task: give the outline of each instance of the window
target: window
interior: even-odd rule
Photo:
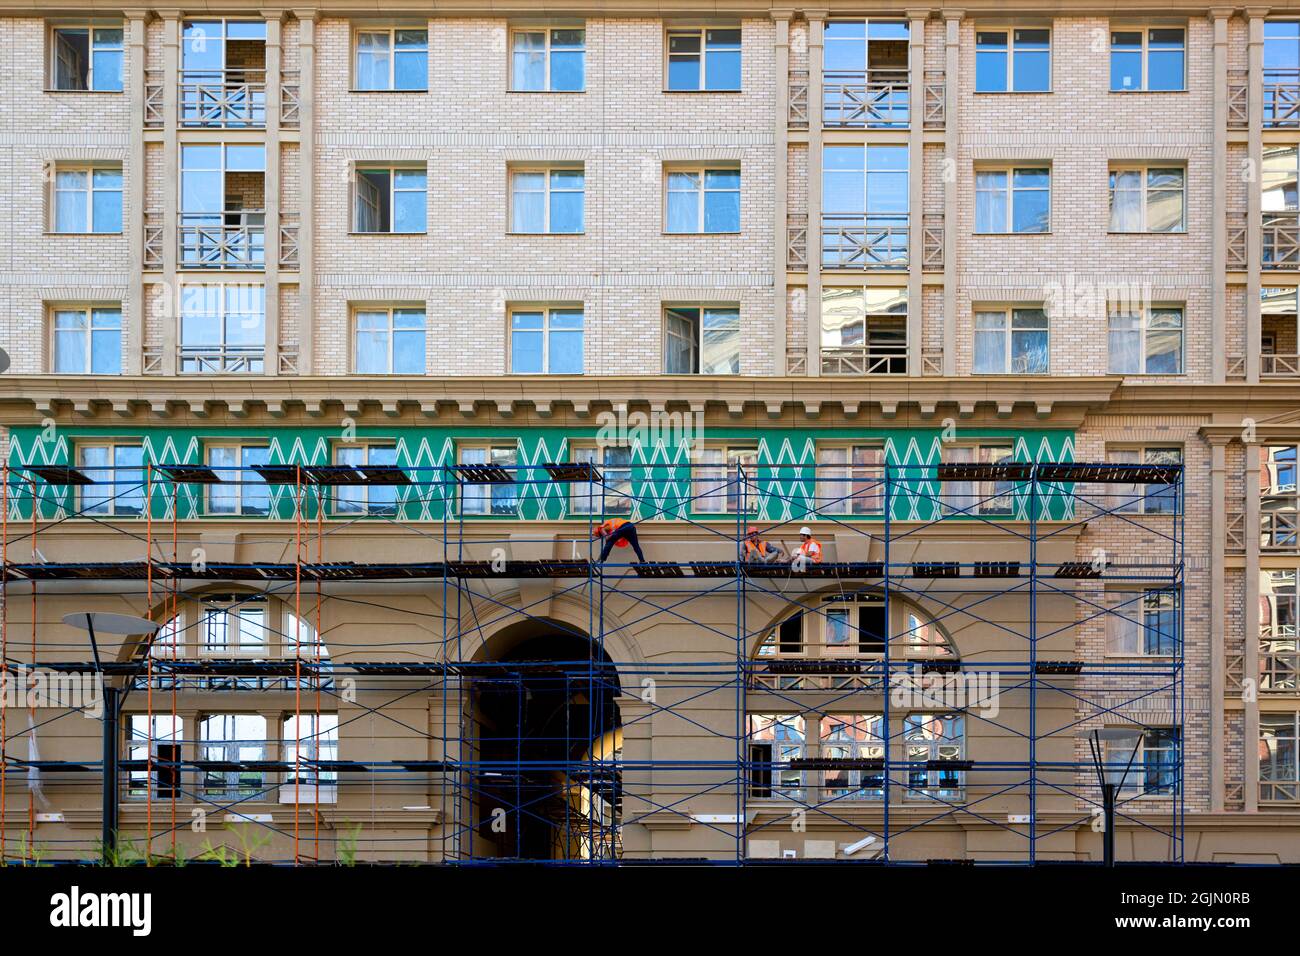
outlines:
[[[817,446],[817,491],[815,507],[818,514],[883,514],[885,497],[884,446],[855,444],[856,445]]]
[[[1107,615],[1108,654],[1118,656],[1174,656],[1180,641],[1177,591],[1169,589],[1150,588],[1139,591],[1119,591],[1114,595],[1111,613]]]
[[[511,173],[512,195],[511,232],[523,234],[579,234],[584,232],[585,176],[583,168],[517,169]]]
[[[575,514],[631,514],[633,504],[631,471],[632,449],[628,446],[616,446],[574,445],[571,451],[572,462],[594,464],[603,481],[576,481],[571,483],[570,511]]]
[[[1130,797],[1141,795],[1174,795],[1178,792],[1180,740],[1178,728],[1143,728],[1136,751],[1123,741],[1106,741],[1104,759],[1107,766],[1117,771],[1128,769],[1121,785],[1121,791]]]
[[[292,659],[301,658],[311,660],[318,658],[326,659],[330,656],[328,646],[321,638],[314,623],[305,616],[300,618],[291,611],[286,611],[284,626],[285,650],[284,657]]]
[[[907,320],[908,301],[906,288],[870,287],[826,287],[822,294],[821,364],[823,374],[906,374],[908,365]]]
[[[264,656],[267,652],[271,632],[268,627],[268,604],[265,598],[252,595],[211,596],[202,601],[199,631],[203,651],[210,655]]]
[[[1266,712],[1259,715],[1260,800],[1274,802],[1280,801],[1295,802],[1300,799],[1300,764],[1297,760],[1297,753],[1300,749],[1300,713],[1294,712],[1273,713]]]
[[[174,659],[184,656],[185,652],[186,634],[183,615],[178,613],[163,623],[155,634],[149,645],[149,656],[158,659]]]
[[[740,231],[740,188],[741,176],[739,168],[693,169],[674,169],[667,172],[665,231],[669,233],[735,233]]]
[[[424,374],[426,370],[425,311],[422,307],[366,307],[355,310],[354,365],[357,374]]]
[[[266,719],[258,714],[219,714],[203,717],[200,721],[199,746],[202,760],[225,763],[242,763],[266,760]],[[207,770],[203,773],[203,786],[205,795],[236,799],[254,798],[264,787],[262,770]]]
[[[183,21],[178,91],[180,123],[186,127],[214,127],[253,128],[266,126],[266,101],[267,25],[265,20],[212,19]]]
[[[940,483],[944,514],[973,515],[1006,515],[1012,513],[1015,482],[1007,480],[946,480]],[[983,444],[979,445],[946,445],[943,451],[943,462],[956,464],[1008,464],[1014,461],[1014,447],[1010,444]]]
[[[181,151],[180,267],[188,269],[213,268],[262,268],[265,263],[265,180],[266,158],[264,146],[248,144],[182,144]]]
[[[264,369],[265,345],[265,290],[263,286],[230,283],[226,285],[185,286],[183,290],[180,323],[180,372],[185,373],[232,373],[261,374]]]
[[[799,800],[804,796],[804,771],[790,768],[790,762],[804,758],[806,734],[805,718],[801,715],[781,715],[749,714],[750,796],[758,798],[776,797]]]
[[[74,167],[57,166],[54,171],[54,204],[53,231],[57,233],[120,233],[122,229],[122,208],[123,180],[121,167]]]
[[[1133,310],[1113,310],[1109,316],[1109,369],[1111,373],[1126,374],[1183,374],[1183,309],[1179,307],[1150,307]]]
[[[124,32],[121,26],[59,26],[51,31],[51,51],[52,87],[53,91],[82,91],[121,92],[123,88],[123,70]]]
[[[357,31],[356,40],[355,82],[357,91],[425,91],[428,85],[428,35],[425,29],[394,28],[390,29]]]
[[[979,30],[976,34],[976,92],[1047,92],[1051,87],[1050,30],[1038,28],[1016,28],[996,30]]]
[[[138,443],[105,442],[79,445],[77,449],[79,467],[94,484],[80,486],[81,512],[88,515],[138,516],[143,515],[145,474],[142,446]]]
[[[1118,513],[1137,514],[1177,514],[1179,506],[1177,486],[1165,484],[1134,484],[1111,484],[1113,509]],[[1140,448],[1121,448],[1108,450],[1108,460],[1116,464],[1129,465],[1177,466],[1182,464],[1183,459],[1181,447],[1152,446]]]
[[[221,479],[220,483],[207,486],[207,506],[209,514],[220,515],[268,516],[270,509],[269,490],[264,478],[253,468],[268,464],[268,449],[266,445],[250,444],[223,444],[207,446],[207,464]]]
[[[823,148],[823,217],[820,230],[822,263],[826,268],[904,268],[908,262],[909,180],[907,147],[888,146],[830,145]]]
[[[302,763],[286,773],[284,783],[291,787],[295,784],[313,786],[326,783],[334,784],[337,780],[337,773],[333,771],[321,771],[306,762],[311,761],[338,761],[338,734],[339,720],[337,714],[291,714],[282,719],[282,758],[286,763],[295,764],[301,759]],[[304,794],[304,799],[310,798]]]
[[[345,516],[368,515],[397,515],[397,486],[375,484],[371,485],[341,485],[334,489],[336,514]],[[395,444],[376,443],[372,444],[346,445],[336,446],[334,456],[336,464],[356,467],[363,466],[397,467],[397,448]]]
[[[882,716],[878,714],[826,715],[820,719],[820,757],[824,760],[879,760],[883,762],[887,737]],[[885,776],[883,766],[879,770],[830,768],[823,773],[823,797],[827,799],[882,799],[884,795]]]
[[[909,25],[905,20],[836,20],[826,21],[824,35],[823,124],[828,127],[851,128],[905,128],[909,118]]]
[[[1050,231],[1051,211],[1050,170],[1047,166],[998,169],[976,169],[975,174],[976,208],[975,213],[975,232],[983,234],[1010,233],[1046,233]]]
[[[1185,31],[1181,28],[1145,28],[1141,29],[1119,29],[1111,31],[1110,78],[1110,89],[1116,92],[1131,91],[1181,91],[1185,89]]]
[[[1263,149],[1263,157],[1261,177],[1261,209],[1265,213],[1295,212],[1300,206],[1297,193],[1298,163],[1300,159],[1300,148],[1294,145],[1266,144]]]
[[[422,234],[426,232],[426,169],[417,167],[358,167],[356,171],[355,192],[354,231],[360,233]]]
[[[1263,126],[1267,128],[1286,127],[1295,128],[1300,122],[1295,110],[1294,93],[1295,85],[1300,79],[1300,21],[1265,19],[1264,24],[1263,53]]]
[[[1300,676],[1300,638],[1297,622],[1300,618],[1300,594],[1297,589],[1297,571],[1293,569],[1274,569],[1260,571],[1259,623],[1260,691],[1297,693],[1297,681]]]
[[[585,29],[567,27],[562,28],[518,30],[513,33],[512,44],[511,90],[518,92],[581,92],[585,85]]]
[[[151,789],[153,799],[170,799],[181,796],[180,769],[178,765],[182,757],[183,721],[180,717],[160,714],[134,714],[129,717],[126,760],[143,762],[153,759],[152,769],[133,769],[127,772],[129,796],[145,798]]]
[[[907,798],[935,798],[941,800],[960,799],[964,773],[955,769],[931,769],[927,764],[944,761],[959,761],[963,759],[964,745],[964,717],[959,714],[907,714],[904,719],[903,735],[909,764]]]
[[[700,448],[694,473],[692,510],[698,513],[739,513],[743,509],[748,512],[757,512],[759,494],[756,484],[757,449],[752,446],[715,446]],[[741,475],[742,468],[744,472],[743,483]]]
[[[584,370],[584,312],[581,306],[528,307],[520,306],[510,310],[510,346],[511,372],[517,374],[582,374]]]
[[[1112,168],[1109,179],[1110,191],[1110,222],[1110,232],[1185,232],[1185,171],[1178,167],[1139,167],[1135,168]]]
[[[1042,308],[1011,308],[994,311],[979,310],[975,315],[973,372],[983,374],[1047,374],[1049,367],[1049,327],[1047,315]]]
[[[698,374],[715,375],[736,374],[740,373],[740,308],[733,306],[665,306],[665,374]]]
[[[504,469],[505,480],[474,484],[462,483],[460,492],[462,515],[485,515],[514,516],[518,514],[519,500],[518,480],[521,476],[517,468],[519,461],[517,443],[510,444],[461,446],[458,450],[458,460],[461,466],[478,466]]]
[[[822,632],[821,656],[841,657],[862,655],[879,656],[883,654],[889,638],[885,604],[882,598],[870,597],[856,601],[826,605],[817,618],[821,620]]]
[[[53,310],[53,354],[52,371],[56,373],[89,374],[120,374],[122,370],[122,325],[120,307],[62,307]]]
[[[741,89],[741,30],[737,28],[708,28],[700,29],[668,31],[667,87],[669,91],[737,91]]]
[[[1261,520],[1261,547],[1273,549],[1295,549],[1300,538],[1300,501],[1297,497],[1297,445],[1263,445],[1259,485]]]

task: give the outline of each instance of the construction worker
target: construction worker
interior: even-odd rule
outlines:
[[[599,559],[602,564],[605,560],[615,546],[622,548],[631,546],[642,564],[647,562],[639,544],[635,524],[625,519],[615,517],[607,520],[596,526],[593,532],[593,538],[603,538],[604,542]]]
[[[822,546],[813,538],[811,527],[804,526],[799,529],[800,543],[793,553],[792,564],[796,565],[809,562],[819,564],[822,560]]]
[[[767,541],[761,538],[757,530],[751,530],[746,536],[743,543],[743,552],[745,563],[773,564],[783,559],[785,555],[783,549],[778,545]]]

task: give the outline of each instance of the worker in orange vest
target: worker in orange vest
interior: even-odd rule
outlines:
[[[593,538],[603,538],[604,542],[599,559],[602,564],[615,546],[622,548],[631,546],[642,564],[647,562],[639,544],[635,524],[625,519],[615,517],[607,520],[596,526],[593,532]]]
[[[757,530],[751,530],[746,536],[743,543],[743,555],[746,563],[752,563],[771,564],[780,561],[784,556],[784,551],[779,545],[769,542],[761,538]]]
[[[793,563],[802,560],[816,564],[822,563],[822,546],[813,538],[811,528],[807,526],[802,526],[799,531],[801,541],[799,546],[793,551]]]

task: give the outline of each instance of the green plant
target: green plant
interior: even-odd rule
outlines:
[[[346,867],[355,867],[356,861],[359,835],[361,828],[360,823],[350,829],[342,831],[338,839],[337,854],[339,865]]]

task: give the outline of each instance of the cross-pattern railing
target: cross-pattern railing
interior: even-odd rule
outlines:
[[[1260,643],[1260,669],[1259,688],[1260,692],[1295,694],[1300,687],[1300,652],[1296,648],[1295,634],[1275,640],[1263,639]]]
[[[143,257],[143,268],[148,269],[159,269],[163,267],[164,251],[164,228],[161,214],[155,211],[145,211],[144,216]]]
[[[907,373],[907,356],[905,347],[872,348],[866,346],[823,348],[820,353],[822,375],[875,375]]]
[[[179,230],[179,267],[189,269],[263,269],[265,264],[265,225],[246,223],[233,225],[222,222],[222,214],[182,214]],[[247,210],[227,215],[249,218],[261,217],[262,210]]]
[[[1246,71],[1233,70],[1228,73],[1227,104],[1227,123],[1229,128],[1236,129],[1248,128],[1249,120],[1248,97],[1249,86]]]
[[[163,374],[163,349],[159,346],[145,346],[142,350],[142,374]]]
[[[1300,782],[1290,781],[1277,781],[1261,780],[1259,784],[1259,797],[1261,802],[1290,803],[1300,802]]]
[[[805,348],[788,347],[786,357],[786,374],[792,376],[807,374],[807,352]]]
[[[1295,550],[1300,542],[1298,535],[1300,528],[1300,501],[1294,493],[1281,495],[1261,495],[1260,506],[1260,544],[1262,549],[1277,550]]]
[[[1226,213],[1226,269],[1230,271],[1245,271],[1248,264],[1248,214],[1243,210],[1231,210]]]
[[[1237,353],[1228,353],[1226,357],[1226,377],[1231,380],[1243,379],[1246,377],[1245,362],[1245,356]]]
[[[821,230],[822,265],[826,268],[902,270],[908,267],[908,216],[891,214],[830,214],[823,216]]]
[[[940,375],[944,374],[943,359],[944,353],[941,348],[923,347],[921,357],[923,375]]]
[[[279,229],[279,264],[282,269],[297,271],[300,266],[299,226],[298,214],[294,213],[282,213]]]
[[[945,73],[940,70],[925,70],[925,77],[923,125],[928,129],[943,129],[946,125],[946,92]]]
[[[802,271],[808,268],[808,218],[806,214],[792,214],[788,216],[787,231],[787,264],[789,269]]]
[[[788,80],[788,124],[790,128],[807,129],[809,122],[808,106],[809,92],[809,79],[807,70],[790,70]]]
[[[1230,695],[1239,695],[1242,689],[1245,670],[1244,641],[1229,639],[1225,648],[1224,691]]]
[[[179,122],[188,127],[263,128],[266,124],[266,96],[265,69],[241,69],[236,70],[190,71],[181,74],[179,89]]]
[[[910,91],[906,71],[875,71],[873,75],[845,73],[826,73],[823,83],[823,126],[828,127],[851,128],[907,128],[909,121],[909,107]]]
[[[263,345],[235,346],[183,346],[178,347],[179,370],[185,374],[231,373],[260,374],[264,371],[265,350]]]
[[[164,106],[164,75],[162,70],[146,70],[144,80],[144,90],[143,121],[146,128],[159,128],[165,125]]]
[[[1300,377],[1300,355],[1262,354],[1260,358],[1260,377],[1277,378],[1293,378]]]
[[[296,70],[283,70],[281,76],[280,99],[280,123],[282,127],[295,128],[300,125],[301,107],[300,93],[301,87],[300,72]]]
[[[942,271],[944,267],[944,214],[923,214],[922,219],[922,268],[931,271]]]
[[[1263,87],[1263,127],[1268,128],[1300,128],[1300,70],[1285,70],[1271,69],[1265,71]]]
[[[1262,231],[1263,269],[1290,270],[1300,267],[1300,221],[1296,212],[1271,212],[1263,214]]]
[[[282,345],[279,350],[279,359],[278,366],[280,374],[299,374],[299,347],[295,345]]]
[[[1245,521],[1244,510],[1230,510],[1226,512],[1225,533],[1225,547],[1228,552],[1237,553],[1243,553],[1245,549]]]

